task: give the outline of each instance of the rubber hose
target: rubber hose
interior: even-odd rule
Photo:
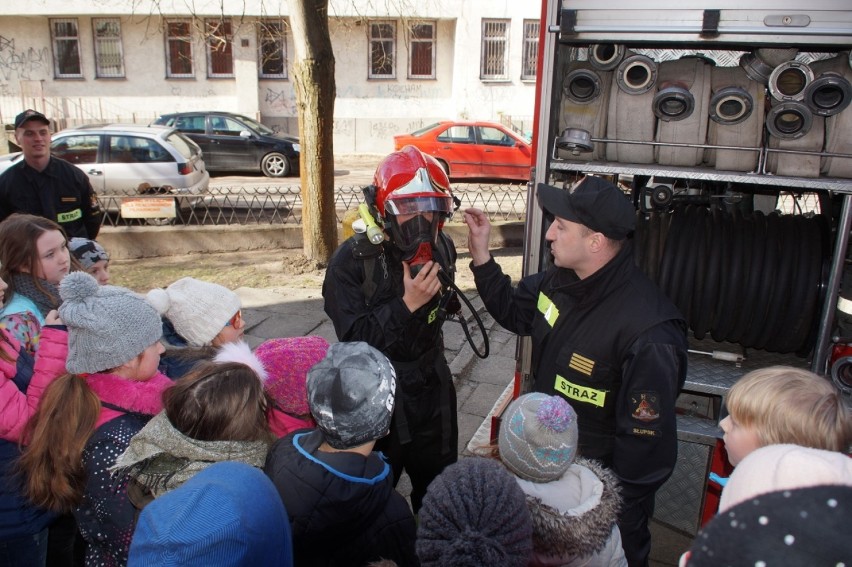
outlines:
[[[685,214],[682,208],[674,211],[671,216],[671,225],[667,233],[666,241],[662,258],[659,280],[659,286],[665,295],[674,302],[674,300],[670,294],[672,282],[672,276],[675,264],[677,262],[678,244],[678,239],[682,231],[682,227],[685,222]]]
[[[804,331],[808,328],[812,315],[813,302],[810,296],[816,292],[814,285],[818,278],[815,271],[819,265],[818,259],[819,255],[815,245],[816,238],[813,221],[801,216],[796,216],[799,232],[799,260],[793,287],[793,296],[790,303],[791,311],[788,321],[786,339],[779,344],[779,352],[794,352],[801,348]]]
[[[701,293],[694,296],[699,306],[693,308],[694,315],[692,325],[695,337],[700,340],[704,338],[713,324],[714,306],[717,299],[719,276],[719,267],[722,251],[722,228],[720,224],[721,213],[718,208],[713,208],[706,218],[706,259]]]
[[[792,236],[796,234],[791,228],[792,220],[790,215],[784,215],[779,218],[781,252],[777,258],[775,269],[775,276],[772,284],[774,288],[772,300],[764,323],[764,327],[754,348],[773,350],[774,346],[773,339],[777,333],[777,326],[782,319],[788,305],[792,275],[792,269],[795,264],[795,253],[790,251],[795,249],[795,242]]]
[[[659,251],[660,247],[661,227],[661,213],[652,210],[649,217],[649,224],[647,234],[645,265],[644,272],[655,284],[659,284],[658,280],[660,257]]]
[[[672,292],[676,305],[687,322],[691,319],[691,303],[696,265],[700,257],[697,245],[697,235],[702,227],[699,224],[699,215],[702,207],[691,205],[686,208],[686,222],[678,249],[679,258],[672,276],[673,282],[673,288]]]
[[[701,320],[701,304],[707,269],[707,251],[710,244],[709,211],[704,207],[699,207],[696,222],[694,237],[695,243],[693,247],[696,257],[695,268],[690,297],[690,309],[689,326],[694,330],[697,321]]]
[[[806,357],[813,349],[819,329],[820,317],[823,307],[823,301],[826,296],[825,289],[827,288],[830,270],[831,231],[829,217],[823,213],[814,217],[812,227],[815,232],[815,244],[816,248],[815,269],[814,276],[816,280],[812,293],[813,305],[811,309],[812,314],[811,321],[804,333],[804,337],[796,354],[801,357]]]
[[[805,224],[806,220],[800,215],[794,215],[791,219],[792,230],[795,237],[792,246],[794,260],[791,264],[791,274],[789,298],[786,304],[786,315],[779,322],[774,339],[770,341],[774,351],[784,353],[792,352],[796,349],[794,332],[800,318],[805,316],[802,310],[805,302],[806,288],[809,279],[807,254],[810,248],[808,241],[808,232]]]
[[[740,343],[747,347],[754,347],[764,329],[764,325],[771,305],[774,288],[774,279],[777,260],[781,248],[779,228],[779,215],[773,212],[765,217],[766,225],[766,237],[764,243],[762,268],[758,287],[761,291],[758,295],[752,310],[754,314],[746,332]]]
[[[732,342],[739,342],[743,335],[751,317],[751,309],[753,305],[749,296],[749,281],[757,279],[755,272],[759,273],[754,263],[755,251],[755,235],[756,229],[754,219],[752,215],[738,217],[742,228],[741,243],[743,258],[742,266],[743,270],[742,275],[736,286],[738,299],[737,307],[734,311],[733,323],[727,338]]]
[[[739,287],[742,282],[743,266],[744,257],[742,236],[743,230],[742,216],[737,208],[729,218],[731,225],[731,235],[729,253],[727,261],[728,269],[722,282],[720,297],[720,308],[717,313],[714,338],[718,335],[720,341],[727,341],[736,320],[738,310],[741,309]],[[723,262],[727,260],[723,257]]]
[[[766,236],[766,219],[762,211],[754,211],[748,219],[751,229],[751,249],[750,258],[747,264],[747,270],[743,290],[743,298],[744,312],[733,332],[737,342],[742,341],[748,329],[755,319],[756,315],[756,306],[759,301],[759,295],[764,292],[760,287],[765,258],[764,247]]]
[[[642,270],[646,253],[645,247],[647,242],[647,235],[648,223],[643,213],[638,208],[635,214],[635,227],[633,239],[634,241],[633,252],[635,265]]]
[[[724,295],[726,290],[726,284],[732,270],[729,259],[733,240],[733,230],[732,221],[730,215],[724,211],[720,211],[719,222],[721,234],[721,245],[717,293],[714,298],[713,315],[713,321],[710,330],[712,338],[719,343],[725,340],[724,336],[719,333],[719,321],[723,319],[725,309],[727,308]]]

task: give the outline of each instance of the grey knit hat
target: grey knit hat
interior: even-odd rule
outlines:
[[[79,237],[75,237],[68,240],[68,248],[73,255],[83,266],[87,270],[99,261],[110,259],[109,255],[101,245],[93,240]]]
[[[519,477],[532,482],[549,482],[560,478],[570,466],[576,457],[578,441],[577,419],[575,411],[563,398],[542,393],[530,393],[522,396],[511,403],[503,416],[498,439],[500,456],[506,467]]]
[[[393,366],[381,352],[363,342],[332,343],[324,357],[308,371],[306,387],[310,411],[326,441],[332,447],[338,449],[349,449],[388,435],[395,400],[396,378]]]
[[[110,285],[100,286],[95,278],[86,272],[71,272],[60,283],[60,295],[63,301],[59,308],[60,317],[68,328],[68,353],[66,367],[70,373],[93,373],[115,368],[133,359],[162,337],[161,320],[155,309],[140,296],[125,288]]]
[[[447,467],[429,486],[419,513],[419,523],[416,541],[416,551],[423,567],[451,565],[455,567],[501,567],[526,566],[532,554],[532,523],[523,491],[508,471],[496,460],[472,456]]]

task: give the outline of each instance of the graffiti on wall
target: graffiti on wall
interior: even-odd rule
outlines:
[[[291,91],[283,89],[277,91],[267,87],[264,101],[275,114],[286,116],[297,116],[295,97]]]
[[[0,35],[0,78],[6,81],[17,79],[29,80],[44,75],[50,68],[50,55],[47,47],[39,48],[16,49],[14,38],[7,38]]]

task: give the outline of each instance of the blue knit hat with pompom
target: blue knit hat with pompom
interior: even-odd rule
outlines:
[[[62,320],[68,328],[68,353],[66,367],[70,373],[94,373],[112,369],[132,360],[162,337],[162,324],[158,313],[143,297],[123,287],[98,284],[97,280],[87,273],[77,271],[65,276],[60,283],[60,295],[63,301],[58,310]]]
[[[539,393],[530,393],[520,397],[510,404],[502,418],[498,440],[500,456],[506,467],[522,479],[534,482],[548,482],[559,479],[570,466],[576,457],[578,440],[577,417],[575,411],[563,398]]]

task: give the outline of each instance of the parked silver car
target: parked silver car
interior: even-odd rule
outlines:
[[[188,196],[177,200],[179,208],[191,205],[194,200],[190,196],[207,194],[210,176],[202,158],[202,152],[198,145],[174,128],[125,124],[105,125],[89,125],[66,129],[52,135],[51,154],[77,166],[86,173],[104,208],[111,211],[118,210],[122,198],[143,195],[163,195]],[[22,157],[20,153],[0,159],[0,172],[18,162]]]

